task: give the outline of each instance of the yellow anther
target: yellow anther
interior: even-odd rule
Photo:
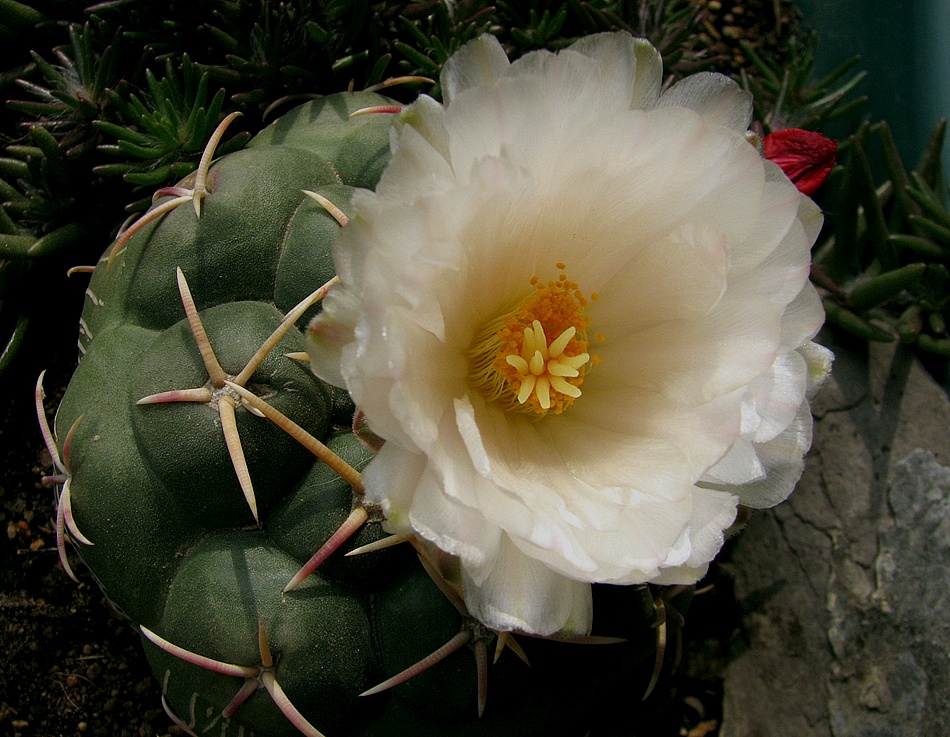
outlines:
[[[543,415],[549,412],[560,414],[583,393],[580,388],[587,370],[599,360],[587,352],[588,341],[586,335],[589,319],[584,312],[587,302],[577,285],[563,273],[564,264],[556,264],[562,272],[557,279],[545,283],[535,276],[529,282],[534,290],[511,310],[493,321],[482,330],[470,352],[472,381],[490,401],[501,403],[505,408]]]
[[[536,376],[541,376],[545,370],[545,362],[540,350],[535,350],[534,356],[532,358],[529,365],[532,374]]]

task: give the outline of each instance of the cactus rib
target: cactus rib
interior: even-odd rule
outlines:
[[[365,492],[358,472],[324,444],[278,410],[236,382],[226,381],[226,386],[234,391],[248,407],[257,410],[306,448],[339,475],[360,495]]]
[[[214,153],[224,133],[233,120],[241,115],[239,111],[227,116],[215,129],[203,151],[195,177],[194,186],[190,188],[177,187],[159,189],[155,196],[159,197],[168,194],[176,194],[174,198],[149,211],[119,234],[108,255],[107,268],[111,269],[115,259],[124,249],[126,244],[131,237],[149,223],[176,209],[185,202],[192,201],[197,218],[201,216],[200,206],[202,199],[210,194],[207,188],[207,176]]]
[[[285,694],[274,674],[274,661],[269,647],[267,635],[263,620],[258,619],[258,639],[261,663],[254,666],[245,666],[228,663],[200,655],[179,646],[163,638],[143,625],[139,628],[144,636],[155,645],[170,654],[193,665],[221,674],[244,678],[245,682],[232,700],[222,713],[226,717],[234,713],[241,704],[261,685],[265,688],[279,709],[298,730],[308,737],[324,737],[324,735],[305,719]]]
[[[333,534],[294,576],[281,592],[285,594],[294,589],[310,575],[364,525],[369,520],[369,513],[363,504],[356,500],[353,509],[347,518]]]
[[[256,523],[260,525],[256,496],[237,426],[235,411],[238,401],[259,416],[270,416],[275,423],[308,448],[318,445],[323,449],[315,454],[328,462],[335,471],[338,467],[352,487],[362,494],[362,486],[356,471],[295,423],[248,391],[244,386],[275,346],[306,310],[325,296],[337,278],[332,278],[290,310],[280,324],[262,344],[237,376],[229,376],[220,365],[199,314],[184,272],[178,267],[176,271],[176,280],[187,321],[213,389],[207,386],[170,390],[142,397],[135,403],[143,405],[177,402],[196,402],[209,404],[218,411],[228,453],[243,494]]]

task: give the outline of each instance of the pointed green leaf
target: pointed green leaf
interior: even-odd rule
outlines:
[[[940,176],[940,166],[941,154],[947,130],[947,118],[942,118],[935,126],[914,169],[919,174],[924,178],[928,185],[937,189],[943,189],[935,185]]]
[[[0,175],[3,175],[19,179],[25,179],[29,178],[29,168],[26,162],[11,158],[0,157]]]
[[[922,216],[909,216],[908,220],[912,227],[918,234],[922,233],[932,238],[942,245],[950,248],[950,229],[944,227]]]
[[[850,155],[855,159],[855,184],[858,190],[858,195],[863,206],[868,232],[872,247],[883,270],[892,270],[897,264],[896,257],[887,240],[889,234],[883,214],[882,203],[874,184],[864,145],[866,138],[859,145],[855,145]]]
[[[9,201],[25,199],[23,195],[12,185],[0,177],[0,201],[8,202]]]
[[[316,42],[318,46],[325,46],[327,43],[330,37],[329,33],[315,21],[311,20],[305,24],[305,27],[312,40]]]
[[[921,333],[918,337],[916,345],[926,351],[942,357],[950,357],[950,338],[935,338],[925,333]]]
[[[857,271],[859,262],[858,225],[858,210],[859,196],[855,182],[857,162],[854,150],[859,145],[856,138],[852,137],[852,146],[845,164],[838,192],[834,233],[835,247],[831,254],[830,262],[825,267],[831,277],[836,281],[841,282],[848,276]]]
[[[920,236],[900,233],[892,233],[888,239],[893,247],[903,251],[908,251],[923,257],[935,259],[948,257],[949,253],[931,240]]]
[[[339,72],[349,68],[366,59],[368,55],[368,51],[362,51],[360,52],[343,57],[337,60],[332,64],[331,68],[333,72]]]
[[[851,307],[857,310],[864,310],[880,305],[918,283],[925,273],[927,268],[926,264],[916,263],[892,270],[858,283],[850,292],[848,301]]]
[[[172,177],[172,173],[169,167],[164,166],[153,170],[130,172],[124,175],[124,180],[132,184],[140,186],[157,186],[167,181]],[[195,169],[190,164],[189,171]]]
[[[29,317],[27,313],[22,313],[19,317],[11,333],[9,338],[0,353],[0,377],[14,360],[27,332],[29,324]]]
[[[0,235],[14,235],[18,233],[18,229],[15,223],[7,213],[4,207],[0,203]]]
[[[418,68],[430,75],[438,75],[440,71],[440,66],[423,54],[401,41],[394,42],[394,47]]]
[[[876,342],[894,342],[894,336],[874,325],[834,302],[826,299],[824,303],[827,318],[829,322],[842,328],[859,337]]]
[[[131,164],[127,163],[119,163],[115,164],[106,164],[93,167],[93,172],[102,176],[118,176],[125,175],[135,167]],[[98,150],[102,150],[106,147],[100,146]],[[119,147],[114,147],[117,153]]]
[[[809,119],[812,122],[810,126],[803,125],[803,127],[816,127],[827,124],[851,114],[866,106],[869,100],[869,96],[860,96],[842,105],[838,105],[831,109]]]
[[[26,161],[31,157],[42,158],[43,152],[38,146],[16,145],[10,145],[5,148],[7,153],[16,157],[21,160]]]
[[[814,84],[813,88],[817,90],[823,90],[830,87],[847,74],[856,66],[858,65],[861,59],[860,55],[855,55],[844,62],[833,70],[827,75]]]
[[[887,171],[891,181],[894,185],[896,197],[904,214],[920,214],[919,208],[915,205],[906,190],[910,185],[910,181],[893,138],[889,125],[884,121],[880,127],[881,141],[881,146]]]
[[[0,234],[0,258],[7,259],[16,259],[25,258],[28,254],[29,247],[33,245],[36,240],[35,236],[29,235],[5,234]]]
[[[769,89],[774,92],[778,91],[781,82],[773,70],[761,57],[750,44],[743,40],[739,42],[744,54],[751,60],[762,76],[761,82]]]
[[[116,49],[110,44],[102,53],[96,67],[94,82],[94,88],[97,100],[100,100],[105,91],[114,82],[118,59],[118,55]]]
[[[56,139],[46,128],[41,125],[33,125],[30,129],[31,136],[34,142],[42,151],[43,155],[52,161],[61,164],[63,156]]]
[[[119,125],[105,120],[97,120],[92,123],[96,128],[116,138],[140,145],[146,144],[152,139],[148,136],[124,126]]]
[[[34,62],[46,80],[52,83],[59,81],[63,81],[61,73],[41,56],[35,52],[30,51]]]
[[[139,158],[149,160],[159,159],[167,153],[168,149],[164,147],[144,146],[139,146],[126,141],[119,141],[118,146],[121,151]]]
[[[931,196],[919,189],[908,188],[907,194],[926,216],[938,224],[946,228],[950,229],[950,213],[943,207]]]
[[[34,258],[50,255],[73,245],[77,243],[87,236],[88,232],[85,227],[77,223],[71,223],[57,229],[35,241],[27,251],[27,255]]]
[[[56,102],[8,101],[7,106],[8,108],[29,114],[38,118],[45,116],[55,116],[62,113],[67,108],[62,103]]]
[[[11,0],[0,0],[0,16],[2,16],[6,25],[15,30],[21,32],[28,32],[33,30],[35,26],[45,21],[46,17],[39,11],[27,5]]]
[[[239,50],[240,46],[239,42],[232,36],[216,26],[205,24],[203,28],[209,35],[229,53],[235,53]]]

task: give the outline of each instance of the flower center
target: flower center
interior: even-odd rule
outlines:
[[[534,276],[530,283],[535,289],[511,310],[492,321],[479,333],[470,352],[472,381],[484,394],[488,400],[501,402],[506,408],[543,415],[552,412],[559,414],[581,396],[580,386],[588,369],[600,361],[589,354],[586,330],[590,321],[583,311],[588,302],[576,283],[569,280],[564,272],[565,265],[556,264],[561,271],[558,280],[544,283]]]

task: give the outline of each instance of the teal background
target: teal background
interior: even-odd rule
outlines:
[[[856,53],[863,57],[857,69],[864,69],[869,73],[858,91],[871,97],[863,116],[872,121],[886,119],[891,127],[906,165],[913,166],[930,132],[939,118],[950,117],[950,0],[797,0],[806,24],[819,32],[818,55],[815,72],[816,78],[822,76]],[[944,181],[950,181],[950,167],[944,149]]]

